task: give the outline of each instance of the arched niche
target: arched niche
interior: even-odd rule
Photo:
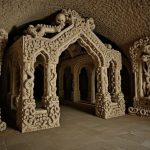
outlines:
[[[130,47],[130,53],[132,64],[132,70],[134,74],[134,94],[134,98],[133,107],[129,107],[129,109],[128,109],[130,114],[134,114],[142,116],[150,117],[150,37],[144,37],[144,38],[137,40],[139,41],[134,42],[133,46]]]
[[[132,83],[131,77],[129,73],[129,71],[125,65],[122,66],[121,75],[122,79],[121,80],[121,85],[122,91],[124,94],[125,103],[126,109],[126,113],[128,109],[128,108],[132,106],[133,106],[132,93],[131,94],[132,90],[131,87],[133,86],[131,85]]]
[[[72,100],[72,94],[73,86],[72,88],[73,80],[73,76],[71,71],[71,67],[67,67],[64,69],[63,80],[64,94],[64,98],[62,99],[67,100]]]
[[[37,53],[35,58],[37,58],[34,61],[34,81],[33,96],[35,100],[36,104],[37,109],[38,108],[42,108],[44,107],[43,103],[45,94],[46,94],[46,90],[48,85],[47,84],[47,73],[46,75],[47,70],[48,58],[47,54],[43,51],[42,51],[38,53]]]
[[[80,70],[79,77],[79,84],[80,96],[80,100],[83,101],[89,101],[88,98],[88,94],[89,88],[88,90],[89,85],[87,84],[89,84],[88,73],[86,68],[84,67]]]
[[[41,107],[39,106],[42,101],[43,96],[44,92],[44,69],[43,65],[39,64],[35,67],[34,76],[34,98],[36,102],[36,107]]]

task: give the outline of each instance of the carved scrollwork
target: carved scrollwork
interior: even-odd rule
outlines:
[[[28,35],[19,40],[23,43],[19,46],[22,48],[21,58],[24,60],[19,59],[21,65],[21,86],[20,95],[17,107],[17,125],[23,132],[27,132],[59,126],[60,110],[58,97],[56,95],[56,81],[57,75],[56,70],[56,66],[59,60],[59,57],[63,51],[65,51],[69,46],[77,41],[81,46],[85,48],[88,54],[92,57],[96,67],[97,84],[96,105],[96,115],[103,118],[107,118],[116,117],[124,114],[124,98],[120,94],[117,98],[116,104],[112,104],[110,95],[108,91],[108,84],[107,69],[108,65],[111,60],[115,60],[118,70],[114,73],[113,71],[114,78],[120,80],[113,83],[112,87],[119,90],[115,94],[117,95],[121,90],[120,74],[121,64],[121,57],[120,53],[115,51],[109,46],[105,46],[93,32],[92,30],[95,28],[94,20],[91,18],[82,18],[76,11],[68,9],[69,10],[64,10],[56,16],[56,26],[43,25],[39,25],[35,26],[30,25],[26,32]],[[34,64],[38,53],[42,55],[42,57],[45,53],[48,57],[47,61],[44,61],[44,77],[45,75],[44,84],[44,93],[42,98],[43,106],[41,111],[36,109],[35,101],[33,96],[34,80]],[[47,33],[57,33],[54,37],[50,38],[41,38]],[[118,84],[118,87],[115,85]],[[18,45],[18,43],[15,44]]]
[[[130,54],[132,63],[133,72],[138,72],[138,64],[139,60],[138,62],[139,55],[140,53],[138,52],[142,50],[140,49],[144,46],[146,46],[150,44],[150,37],[146,37],[144,38],[139,40],[134,43],[132,47],[130,47],[130,52],[129,50]]]
[[[130,108],[129,109],[129,113],[132,114],[136,114],[142,116],[150,116],[149,110],[150,108],[150,102],[149,104],[150,98],[150,37],[146,37],[137,41],[136,41],[130,49],[130,54],[132,62],[132,66],[134,74],[135,80],[135,89],[134,106]]]
[[[32,65],[31,67],[32,64],[28,63],[26,63],[25,62],[23,75],[24,79],[24,84],[23,82],[24,87],[23,85],[24,89],[23,87],[24,91],[23,90],[24,94],[24,98],[26,98],[27,100],[27,98],[31,99],[33,95],[33,90],[32,90],[34,86],[34,82],[33,84],[34,78],[34,72],[33,74],[34,70]]]

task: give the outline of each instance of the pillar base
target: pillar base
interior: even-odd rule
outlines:
[[[35,131],[40,130],[48,129],[51,128],[58,127],[60,126],[59,122],[60,114],[60,110],[58,97],[52,96],[54,97],[47,97],[47,101],[45,105],[47,107],[43,109],[38,108],[40,109],[35,108],[35,100],[33,99],[29,100],[31,99],[27,100],[31,102],[30,104],[28,101],[28,105],[24,105],[20,104],[19,106],[17,118],[17,126],[22,133]],[[27,101],[23,100],[25,101],[24,103]]]
[[[143,117],[147,117],[150,118],[150,109],[146,108],[142,108],[139,106],[135,106],[137,107],[130,107],[129,106],[128,111],[130,115],[135,115]]]
[[[125,115],[125,107],[123,94],[121,93],[116,96],[117,102],[113,102],[111,101],[111,97],[109,93],[105,94],[107,95],[97,95],[96,106],[96,115],[101,118],[105,119],[114,118],[112,117],[117,117]]]
[[[0,120],[0,132],[6,130],[6,123]]]

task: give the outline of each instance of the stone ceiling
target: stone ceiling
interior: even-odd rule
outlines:
[[[0,28],[4,28],[9,32],[13,26],[19,26],[28,22],[35,20],[40,19],[53,13],[61,9],[66,8],[70,8],[76,10],[81,16],[86,17],[93,17],[95,21],[96,27],[95,32],[99,33],[118,45],[122,49],[127,56],[128,54],[128,49],[130,45],[136,40],[140,38],[145,36],[150,35],[150,0],[24,0],[0,0]]]

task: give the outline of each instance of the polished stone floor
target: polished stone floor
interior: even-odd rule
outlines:
[[[122,117],[114,118],[106,120],[98,118],[97,117],[66,106],[61,106],[61,127],[52,129],[28,133],[21,134],[20,132],[10,128],[0,134],[0,150],[150,150],[150,119],[127,115]]]

